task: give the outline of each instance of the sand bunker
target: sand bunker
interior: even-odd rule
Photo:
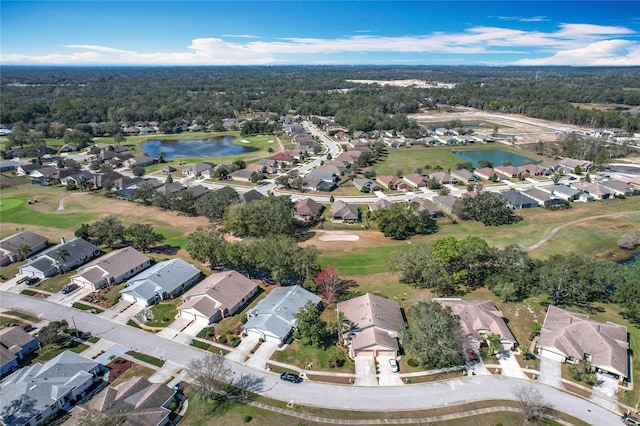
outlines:
[[[356,241],[360,239],[360,237],[356,235],[350,234],[326,234],[321,236],[317,238],[321,241]]]
[[[241,143],[249,143],[251,142],[245,139],[243,139],[242,138]]]

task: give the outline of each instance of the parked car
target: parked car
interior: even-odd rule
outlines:
[[[74,291],[78,288],[78,285],[74,284],[69,284],[62,289],[61,293],[66,295]]]
[[[24,276],[26,277],[23,277],[16,281],[16,284],[20,284],[25,283],[32,277]]]
[[[280,375],[281,380],[288,381],[292,383],[301,383],[303,380],[300,376],[294,373],[289,372],[285,372]]]
[[[26,281],[25,280],[25,284],[29,286],[38,283],[40,280],[40,278],[36,277],[28,277]]]
[[[389,363],[391,372],[396,373],[400,372],[399,371],[399,366],[396,360],[397,359],[392,358],[390,360],[389,358]]]

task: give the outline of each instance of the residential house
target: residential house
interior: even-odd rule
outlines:
[[[395,176],[386,175],[376,176],[376,181],[389,190],[393,191],[394,190],[402,190],[406,191],[410,188],[409,185],[400,178]]]
[[[170,260],[160,262],[138,274],[132,278],[127,282],[127,287],[120,291],[123,299],[133,303],[137,303],[146,306],[152,305],[168,298],[177,296],[183,292],[200,279],[201,273],[197,268],[181,259],[177,258]]]
[[[442,209],[446,212],[451,214],[452,212],[453,206],[459,198],[452,196],[433,196],[432,200],[434,204]]]
[[[305,176],[308,178],[313,178],[328,182],[332,182],[334,183],[338,181],[339,179],[338,175],[335,172],[331,171],[327,171],[317,170],[317,169],[312,171]]]
[[[106,384],[102,379],[107,372],[106,367],[95,361],[70,351],[65,351],[44,364],[38,363],[18,370],[0,382],[0,390],[3,396],[0,409],[3,423],[7,425],[23,425],[33,426],[41,424],[47,419],[61,410],[69,411],[76,403],[86,397],[99,386]],[[28,400],[29,404],[18,404],[11,409],[7,409],[10,404],[14,404],[17,400]]]
[[[419,197],[415,197],[408,202],[410,203],[415,203],[418,207],[418,211],[428,211],[431,218],[436,218],[444,216],[443,211],[438,208],[430,201],[424,198]]]
[[[186,188],[186,191],[191,193],[194,198],[196,199],[208,193],[209,189],[206,187],[202,185],[196,185],[194,186],[190,186]]]
[[[284,344],[292,334],[296,320],[296,316],[301,308],[308,302],[310,302],[317,307],[321,302],[320,297],[297,285],[293,286],[278,287],[274,289],[252,309],[247,314],[247,321],[244,325],[244,330],[247,335],[262,339],[268,342],[273,342],[279,344]]]
[[[39,340],[22,329],[21,327],[13,326],[0,329],[0,376],[4,376],[19,366],[19,363],[23,361],[28,355],[38,349],[39,345]]]
[[[48,239],[30,231],[23,231],[5,238],[0,241],[0,266],[4,266],[17,261],[22,260],[44,249],[48,246]],[[23,254],[19,253],[23,246],[28,250]]]
[[[60,153],[65,153],[74,152],[78,151],[78,146],[74,144],[64,144],[59,150]]]
[[[526,164],[518,167],[520,173],[522,173],[524,177],[537,176],[545,176],[550,174],[551,172],[550,168],[539,164]]]
[[[242,169],[229,173],[228,177],[232,179],[232,180],[246,182],[251,182],[251,178],[254,172],[251,171],[246,169]]]
[[[230,270],[210,275],[182,296],[183,304],[178,307],[178,316],[199,322],[204,325],[215,323],[240,311],[257,292],[259,288],[255,282],[234,270]]]
[[[269,156],[268,159],[271,160],[276,161],[280,163],[286,163],[290,165],[294,163],[295,162],[295,158],[293,156],[283,152],[282,152]]]
[[[336,200],[332,206],[332,213],[333,221],[338,222],[351,223],[355,223],[360,221],[360,212],[358,208],[355,204],[350,204],[340,200]]]
[[[517,178],[520,172],[519,168],[515,166],[509,165],[502,165],[494,168],[495,172],[499,173],[504,176],[510,178]]]
[[[186,168],[181,171],[182,175],[191,178],[201,178],[205,177],[207,178],[211,178],[213,173],[212,170],[215,165],[210,163],[202,162],[204,163],[198,163],[190,167]]]
[[[396,358],[399,350],[398,339],[405,326],[403,317],[399,306],[396,302],[368,293],[358,297],[338,303],[337,309],[349,323],[349,331],[344,334],[344,340],[348,341],[350,358],[384,356]]]
[[[500,196],[507,201],[508,205],[515,209],[531,208],[538,207],[538,202],[530,197],[518,191],[508,190],[509,191],[496,192],[496,194]]]
[[[457,183],[457,179],[450,174],[445,172],[435,172],[429,174],[429,178],[432,179],[436,179],[441,185],[448,184],[453,184]]]
[[[329,192],[333,191],[338,185],[333,181],[326,181],[318,178],[306,177],[303,180],[303,187],[308,190],[314,191]]]
[[[332,173],[336,176],[339,176],[343,174],[346,169],[343,165],[343,168],[333,164],[324,164],[326,165],[319,166],[314,169],[315,171]],[[337,163],[341,164],[345,163],[339,162]]]
[[[94,396],[89,401],[74,408],[71,418],[64,423],[68,426],[76,426],[85,412],[92,410],[105,413],[116,413],[124,419],[124,425],[157,426],[166,426],[172,424],[170,406],[176,398],[176,392],[163,383],[152,383],[144,377],[133,377],[115,387],[107,387]]]
[[[537,344],[537,350],[540,355],[546,354],[563,362],[576,362],[583,359],[590,361],[592,367],[597,371],[602,371],[621,380],[628,378],[630,370],[628,333],[626,327],[610,322],[605,323],[589,319],[588,315],[570,312],[550,304],[543,324]]]
[[[461,182],[466,183],[475,182],[479,181],[478,177],[468,170],[464,169],[459,169],[461,170],[455,170],[451,171],[451,177]]]
[[[503,180],[506,176],[499,171],[491,167],[485,167],[474,170],[473,174],[480,178],[488,180]]]
[[[569,203],[565,198],[561,198],[551,194],[538,188],[530,188],[522,193],[538,202],[538,203],[544,207],[556,207],[566,205]]]
[[[254,189],[249,190],[249,191],[242,193],[239,194],[239,201],[242,203],[248,203],[252,201],[259,200],[265,197],[266,196]]]
[[[554,195],[568,200],[569,201],[574,201],[578,199],[582,191],[575,189],[565,185],[552,185],[554,186],[539,187],[539,189]]]
[[[19,176],[28,176],[33,172],[43,167],[42,165],[29,163],[27,164],[18,165],[16,169],[16,174]]]
[[[294,218],[301,221],[312,221],[318,219],[321,215],[325,208],[323,205],[317,202],[311,198],[303,198],[296,206],[296,210],[294,214]]]
[[[370,192],[381,191],[380,186],[376,184],[376,183],[369,179],[363,178],[354,178],[353,183],[356,188],[362,192]]]
[[[573,173],[577,166],[582,173],[589,172],[593,166],[592,162],[584,160],[579,160],[568,158],[561,158],[557,163],[557,168],[558,168],[565,173]]]
[[[503,313],[497,309],[493,302],[486,300],[466,300],[442,298],[443,299],[432,299],[444,307],[451,309],[451,315],[459,321],[463,337],[467,340],[469,346],[475,349],[479,348],[482,340],[489,335],[498,335],[504,350],[510,350],[516,348],[517,342],[505,320]]]
[[[184,186],[179,182],[170,182],[172,183],[167,183],[157,187],[156,190],[158,193],[167,194],[167,195],[175,193],[183,190],[187,188]]]
[[[101,254],[99,247],[81,238],[76,238],[68,242],[63,239],[61,244],[52,247],[39,254],[34,257],[29,258],[27,263],[19,268],[20,274],[38,277],[42,279],[56,275],[59,273],[65,273],[87,262]],[[59,257],[56,253],[66,253],[64,259]]]
[[[267,158],[265,159],[261,159],[255,163],[253,163],[262,166],[262,171],[265,173],[274,174],[272,173],[277,173],[279,170],[279,165],[277,160],[272,160]]]
[[[599,184],[597,184],[586,182],[578,182],[572,184],[572,187],[587,193],[591,195],[596,199],[602,200],[611,198],[615,195],[612,190]]]
[[[605,180],[600,182],[600,186],[601,185],[606,188],[611,190],[615,195],[630,196],[636,195],[640,194],[640,190],[639,190],[632,186],[617,180],[609,180]]]
[[[89,263],[78,269],[77,273],[70,278],[71,283],[95,291],[109,285],[121,283],[147,268],[151,265],[151,260],[133,247],[126,247],[121,249],[115,250]]]
[[[417,173],[414,173],[403,176],[403,180],[412,186],[416,188],[426,187],[427,185],[427,178]]]
[[[391,206],[391,202],[386,199],[381,198],[374,203],[369,205],[369,209],[372,213],[378,210],[382,210],[389,209]]]
[[[123,165],[129,168],[131,168],[134,166],[141,166],[145,167],[156,163],[157,160],[152,158],[148,156],[143,155],[141,156],[137,156],[127,160],[123,161]]]

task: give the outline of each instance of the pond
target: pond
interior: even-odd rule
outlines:
[[[171,159],[179,157],[203,157],[201,158],[214,157],[231,156],[255,151],[258,149],[252,147],[233,144],[233,138],[229,136],[219,138],[214,138],[203,140],[153,140],[143,143],[142,147],[151,157],[158,158],[160,152],[165,152],[165,159]]]
[[[506,162],[510,162],[511,165],[516,166],[520,166],[526,164],[536,164],[538,161],[507,151],[499,149],[492,149],[488,150],[476,150],[454,151],[453,153],[462,160],[471,162],[477,168],[479,160],[486,160],[493,163],[494,167],[499,166]]]

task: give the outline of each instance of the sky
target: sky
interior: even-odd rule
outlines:
[[[59,65],[82,66],[96,65],[177,66],[223,65],[453,65],[526,66],[564,65],[579,66],[640,66],[640,1],[434,1],[145,1],[22,1],[0,0],[0,65]]]

